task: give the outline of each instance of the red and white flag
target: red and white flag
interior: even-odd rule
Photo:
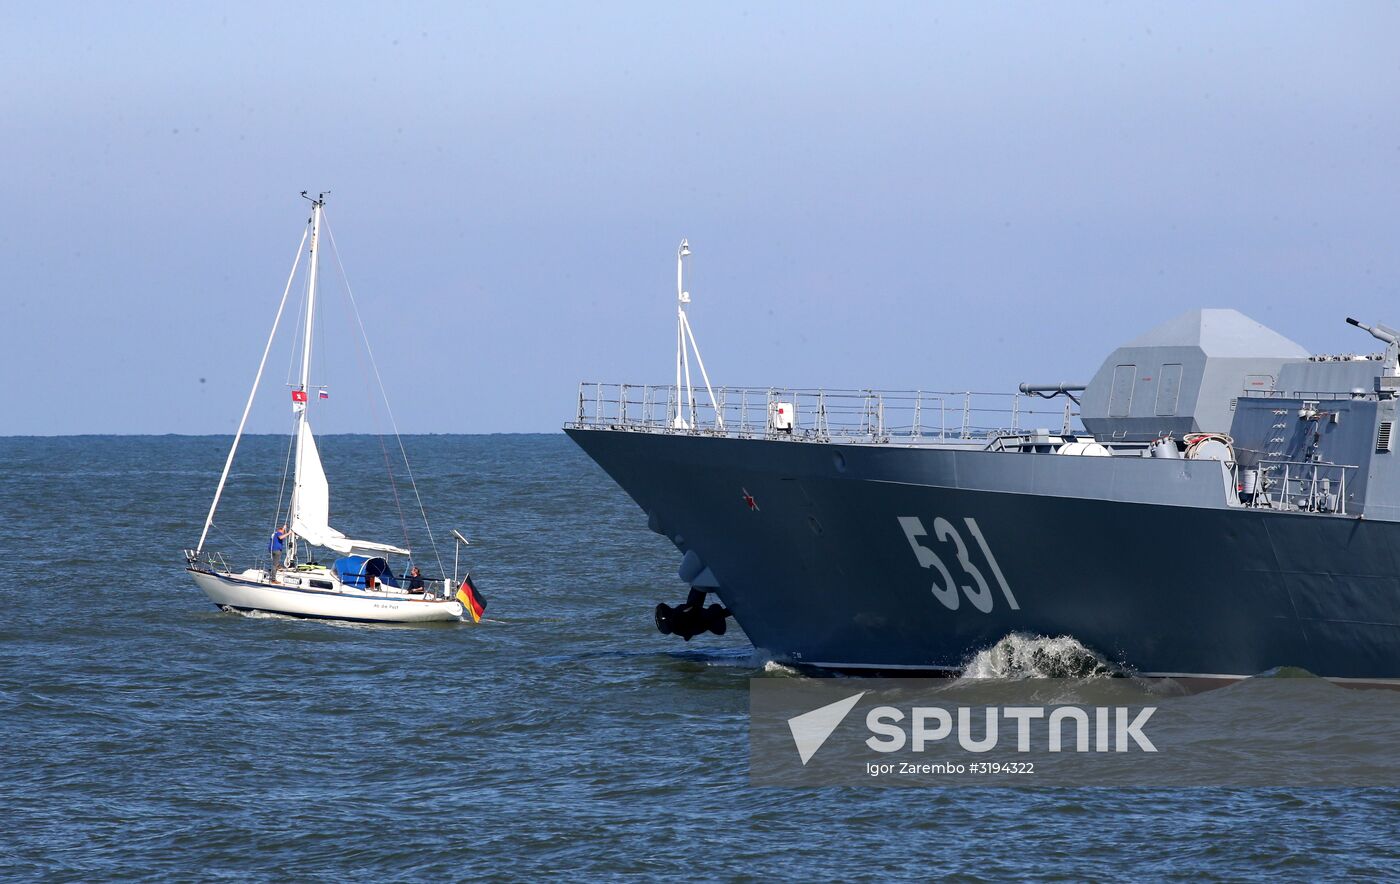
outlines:
[[[291,394],[292,400],[295,403],[306,403],[308,400],[307,392],[303,390],[293,390]]]

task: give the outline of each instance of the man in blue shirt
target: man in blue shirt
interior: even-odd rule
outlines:
[[[289,534],[287,527],[284,525],[275,530],[270,539],[268,548],[274,564],[277,564],[285,547],[285,542]]]

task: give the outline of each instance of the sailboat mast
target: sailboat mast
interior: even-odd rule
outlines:
[[[300,386],[303,392],[309,391],[309,377],[313,337],[313,322],[319,259],[319,231],[324,200],[318,197],[313,203],[309,279]],[[306,421],[306,408],[301,413],[301,424]]]
[[[324,193],[312,200],[313,205],[307,299],[300,382],[301,401],[296,404],[298,414],[297,427],[297,447],[294,467],[293,490],[288,519],[292,530],[287,540],[286,551],[286,562],[294,561],[297,543],[296,528],[299,508],[304,455],[303,440],[306,436],[307,414],[310,399],[309,392],[310,369],[313,339],[315,298],[319,266],[319,234],[324,203]]]

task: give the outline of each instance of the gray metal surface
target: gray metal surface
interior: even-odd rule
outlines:
[[[1200,459],[1164,425],[1142,440],[1142,423],[1165,415],[1090,416],[1110,396],[1117,366],[1189,356],[1171,351],[1190,318],[1114,351],[1085,392],[1083,430],[987,432],[980,440],[840,439],[824,434],[727,433],[652,431],[612,420],[589,421],[585,408],[567,431],[643,508],[648,526],[671,540],[684,557],[683,579],[717,594],[756,646],[781,660],[810,665],[884,670],[958,668],[974,653],[1012,632],[1072,636],[1111,659],[1143,673],[1246,676],[1280,666],[1298,666],[1327,677],[1371,680],[1400,678],[1400,473],[1390,449],[1396,367],[1384,360],[1305,357],[1222,311],[1200,311],[1194,327],[1202,357],[1198,372],[1183,370],[1179,411],[1194,433],[1203,415],[1226,414],[1224,442],[1199,449],[1229,452],[1229,460]],[[1177,458],[1148,457],[1150,441],[1180,447]],[[1276,383],[1291,377],[1330,389],[1294,392]],[[1269,385],[1246,386],[1267,368]],[[1244,342],[1218,341],[1242,329]]]
[[[1181,436],[1191,432],[1225,432],[1231,424],[1230,403],[1243,389],[1274,389],[1282,368],[1291,362],[1307,361],[1308,353],[1300,346],[1232,309],[1192,310],[1169,321],[1113,352],[1088,384],[1082,399],[1082,421],[1090,433],[1126,440],[1149,440],[1168,432]]]

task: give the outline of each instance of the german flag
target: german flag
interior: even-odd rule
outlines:
[[[471,615],[474,623],[479,623],[486,607],[487,601],[472,582],[469,572],[465,577],[457,593],[456,597]]]

